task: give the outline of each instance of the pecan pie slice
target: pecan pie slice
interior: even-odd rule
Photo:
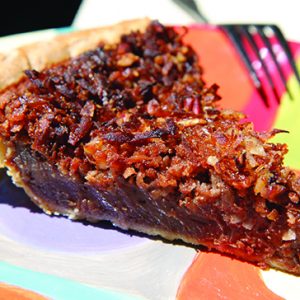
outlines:
[[[46,212],[65,215],[73,219],[84,219],[92,221],[107,220],[124,229],[131,229],[172,240],[178,239],[242,259],[263,267],[271,266],[295,274],[300,274],[299,247],[300,228],[299,213],[300,181],[294,172],[283,166],[283,157],[287,150],[286,145],[269,143],[268,139],[279,131],[260,133],[255,131],[251,123],[241,122],[243,115],[237,112],[218,109],[216,103],[219,98],[216,85],[207,86],[203,81],[195,52],[182,42],[181,36],[173,29],[147,20],[137,20],[110,27],[71,34],[22,48],[1,57],[0,133],[1,165],[7,167],[15,183],[23,188],[33,201]]]

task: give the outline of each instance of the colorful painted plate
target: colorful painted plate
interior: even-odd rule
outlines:
[[[242,299],[298,299],[300,292],[299,278],[276,271],[262,271],[251,265],[216,254],[196,253],[193,248],[167,243],[141,235],[121,231],[114,228],[109,223],[91,224],[71,221],[66,218],[46,215],[32,204],[21,189],[16,188],[2,170],[0,174],[0,279],[0,298],[29,299],[173,299]],[[187,43],[191,44],[200,56],[200,62],[204,69],[206,81],[210,84],[216,82],[220,85],[221,106],[244,111],[254,123],[258,130],[266,130],[274,127],[289,130],[291,134],[276,136],[276,141],[289,143],[290,151],[286,159],[286,164],[300,170],[300,160],[297,160],[297,149],[300,149],[300,139],[297,139],[297,130],[300,126],[300,92],[294,77],[290,76],[289,83],[296,100],[291,101],[280,86],[282,97],[281,106],[273,101],[270,109],[266,109],[252,86],[246,71],[228,40],[219,30],[213,27],[192,26],[185,38]],[[0,51],[5,51],[25,43],[48,38],[73,29],[50,30],[0,38]],[[278,45],[274,44],[277,55],[287,72],[291,72],[286,67],[286,57]],[[295,57],[300,51],[300,44],[291,43]],[[266,51],[265,60],[270,59]]]

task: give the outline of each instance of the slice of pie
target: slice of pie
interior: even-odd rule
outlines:
[[[299,213],[300,181],[294,172],[283,166],[283,157],[287,150],[286,145],[269,143],[268,139],[279,131],[258,134],[251,123],[241,122],[242,113],[218,109],[216,103],[219,98],[216,85],[208,87],[203,81],[195,52],[182,42],[181,36],[171,28],[146,20],[139,20],[120,24],[112,27],[74,33],[19,49],[1,57],[0,133],[1,143],[1,164],[7,168],[15,183],[23,188],[35,203],[49,214],[62,214],[74,219],[85,219],[90,221],[107,220],[124,229],[132,229],[152,235],[159,235],[169,240],[180,239],[188,243],[204,246],[263,267],[271,266],[295,274],[300,274],[300,228]]]

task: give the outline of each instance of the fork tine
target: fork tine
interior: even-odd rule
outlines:
[[[296,77],[299,84],[300,84],[300,76],[294,61],[290,48],[287,42],[278,26],[274,25],[269,25],[269,26],[272,30],[274,34],[280,43],[285,52],[286,55],[288,59],[290,65]]]
[[[272,46],[270,41],[266,35],[264,31],[265,25],[254,25],[257,31],[268,50],[277,69],[280,79],[286,90],[288,94],[290,99],[293,99],[292,93],[288,87],[286,79],[282,69],[278,62],[277,58],[276,57]]]
[[[268,98],[263,88],[263,87],[262,83],[260,79],[257,75],[255,69],[254,69],[246,51],[243,45],[239,36],[239,32],[236,31],[236,27],[233,25],[224,25],[221,27],[225,32],[227,36],[228,36],[235,47],[238,51],[240,55],[240,56],[247,68],[250,74],[250,76],[254,85],[256,89],[260,95],[266,107],[269,108],[270,106],[268,100]]]
[[[265,62],[261,56],[259,48],[255,42],[255,41],[252,35],[250,34],[249,30],[249,26],[245,25],[240,25],[239,28],[240,29],[243,36],[245,36],[255,54],[259,60],[260,62],[269,84],[271,87],[276,99],[279,104],[280,101],[280,97],[276,89],[267,66],[266,66]]]

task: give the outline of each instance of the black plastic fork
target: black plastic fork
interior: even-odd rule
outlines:
[[[293,96],[287,84],[287,78],[283,71],[282,67],[278,61],[270,40],[270,38],[275,38],[278,44],[284,52],[291,69],[294,73],[300,85],[300,77],[297,69],[289,46],[280,29],[275,25],[241,24],[239,25],[221,25],[221,27],[230,39],[239,53],[249,72],[254,85],[261,97],[267,107],[270,105],[269,98],[266,93],[264,85],[257,72],[253,66],[252,61],[246,48],[245,43],[248,43],[256,58],[260,63],[266,79],[278,103],[280,102],[280,96],[272,77],[269,66],[263,58],[260,50],[265,47],[270,55],[279,75],[279,77],[287,92],[290,98],[293,99]],[[263,43],[263,45],[258,45],[253,34],[257,34]],[[266,30],[270,33],[267,35]]]
[[[283,34],[277,25],[270,24],[223,24],[219,26],[229,38],[238,52],[243,62],[247,68],[253,84],[267,108],[270,106],[270,97],[268,97],[267,88],[261,79],[257,71],[253,66],[254,59],[255,60],[259,61],[265,78],[274,96],[278,103],[280,102],[280,96],[272,75],[269,64],[264,59],[260,50],[266,48],[277,70],[280,80],[285,88],[290,98],[293,99],[292,93],[287,84],[287,76],[278,60],[270,39],[275,38],[276,42],[284,53],[290,68],[294,73],[299,85],[300,85],[300,76],[298,71],[289,46]],[[192,16],[197,21],[204,23],[209,23],[208,21],[199,9],[194,0],[172,0]],[[260,46],[254,36],[257,35],[261,42]],[[252,55],[252,59],[250,56],[249,49],[251,49]]]

